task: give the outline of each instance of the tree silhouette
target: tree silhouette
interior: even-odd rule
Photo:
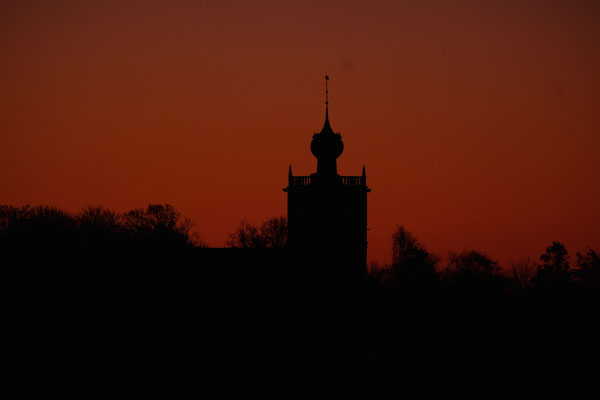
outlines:
[[[508,273],[508,275],[516,285],[519,291],[523,291],[530,286],[532,280],[536,273],[536,265],[531,259],[527,258],[512,264]]]
[[[234,232],[230,233],[226,243],[227,247],[240,248],[260,248],[265,247],[261,236],[259,231],[257,227],[251,224],[245,220],[242,220],[238,228]]]
[[[455,294],[468,297],[476,296],[482,298],[487,298],[500,295],[503,291],[505,284],[501,270],[498,263],[483,253],[474,250],[457,253],[450,252],[447,266],[443,273],[443,278],[446,284],[451,290]]]
[[[108,248],[116,246],[124,240],[122,221],[122,216],[115,211],[96,206],[88,206],[75,216],[79,234],[79,240],[82,246],[86,248],[95,248],[99,250],[105,250]]]
[[[151,204],[145,209],[135,209],[123,214],[102,207],[92,206],[87,207],[77,214],[72,214],[54,207],[46,206],[29,206],[15,207],[6,205],[0,206],[0,248],[16,253],[21,252],[25,256],[38,254],[40,259],[47,253],[62,258],[67,257],[74,260],[79,257],[82,262],[90,261],[95,257],[100,257],[104,252],[121,253],[133,250],[177,249],[187,247],[205,246],[192,231],[193,223],[188,219],[184,218],[169,204]],[[83,251],[94,251],[84,257],[76,256]]]
[[[76,217],[80,229],[100,231],[116,231],[120,229],[122,219],[121,215],[114,211],[98,206],[88,206],[81,211]]]
[[[576,252],[577,259],[576,263],[578,268],[574,272],[577,281],[584,289],[597,291],[600,290],[600,256],[592,249],[588,248],[585,253]]]
[[[190,232],[193,225],[192,221],[188,219],[182,219],[179,213],[170,204],[149,204],[146,209],[135,209],[128,212],[123,215],[123,225],[130,235],[136,239],[136,243],[145,245],[150,244],[158,245],[163,248],[168,247],[190,247],[194,245],[192,236]]]
[[[239,226],[234,232],[230,233],[226,243],[227,246],[235,248],[283,248],[287,240],[287,219],[283,216],[279,217],[273,217],[268,219],[262,224],[260,228],[244,220],[241,221]]]
[[[397,226],[392,236],[393,240],[392,249],[392,264],[390,270],[390,282],[393,287],[401,287],[401,290],[422,293],[428,289],[432,289],[438,281],[438,278],[435,267],[440,258],[429,253],[419,242],[415,237],[402,226]]]
[[[477,277],[485,277],[497,275],[500,271],[498,264],[488,256],[478,251],[473,250],[471,251],[465,251],[461,253],[450,253],[449,258],[448,270],[452,273],[461,275]]]
[[[266,220],[262,225],[260,231],[261,236],[264,243],[266,247],[277,248],[281,248],[285,247],[287,239],[287,234],[288,230],[287,219],[283,216],[278,217],[272,217]]]
[[[76,238],[76,221],[71,215],[55,207],[45,206],[31,207],[27,205],[21,207],[3,206],[0,210],[0,222],[2,246],[13,249],[30,249],[37,248],[55,252],[71,246]]]
[[[570,269],[568,252],[562,243],[554,241],[540,257],[541,264],[538,267],[537,272],[532,281],[533,285],[539,289],[550,291],[554,290],[563,291],[567,289],[571,282],[571,278],[572,274]]]

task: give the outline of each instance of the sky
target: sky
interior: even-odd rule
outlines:
[[[426,248],[439,254],[474,249],[485,252],[505,266],[527,257],[535,260],[554,239],[563,242],[572,255],[589,247],[600,251],[600,2],[592,0],[382,1],[68,1],[3,1],[0,5],[0,205],[48,204],[75,211],[92,204],[123,211],[153,203],[169,203],[195,222],[200,237],[213,246],[221,246],[243,218],[257,225],[270,216],[285,215],[288,165],[296,175],[308,175],[316,171],[316,160],[310,152],[310,140],[324,122],[324,74],[329,74],[330,124],[344,139],[344,152],[337,163],[341,175],[360,175],[364,164],[371,193],[368,200],[368,260],[385,263],[391,260],[391,233],[400,224],[419,238]]]

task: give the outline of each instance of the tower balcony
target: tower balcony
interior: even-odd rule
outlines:
[[[366,188],[366,176],[339,176],[339,181],[342,186],[351,187],[362,187]],[[313,185],[313,176],[289,176],[289,187],[307,187]]]

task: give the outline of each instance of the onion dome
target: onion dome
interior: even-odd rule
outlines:
[[[328,98],[327,81],[330,79],[326,75],[326,116],[324,125],[320,133],[313,134],[311,145],[311,152],[318,159],[317,168],[317,175],[337,175],[337,170],[336,159],[343,153],[343,142],[339,133],[335,133],[331,127],[328,116]]]

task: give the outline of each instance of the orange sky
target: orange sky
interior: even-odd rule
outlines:
[[[448,250],[478,249],[505,263],[525,257],[537,257],[552,240],[563,241],[572,254],[589,246],[600,251],[600,1],[469,1],[210,2],[170,1],[3,1],[0,7],[0,204],[50,204],[75,211],[91,203],[123,211],[152,202],[168,202],[195,221],[203,239],[219,247],[243,217],[257,223],[270,216],[285,214],[288,164],[298,176],[315,172],[316,162],[309,149],[312,134],[321,129],[324,117],[323,75],[330,74],[330,113],[333,129],[341,132],[346,148],[337,165],[341,175],[359,175],[364,163],[369,183],[369,260],[389,261],[392,230],[400,223],[422,240],[429,249],[444,255]]]

